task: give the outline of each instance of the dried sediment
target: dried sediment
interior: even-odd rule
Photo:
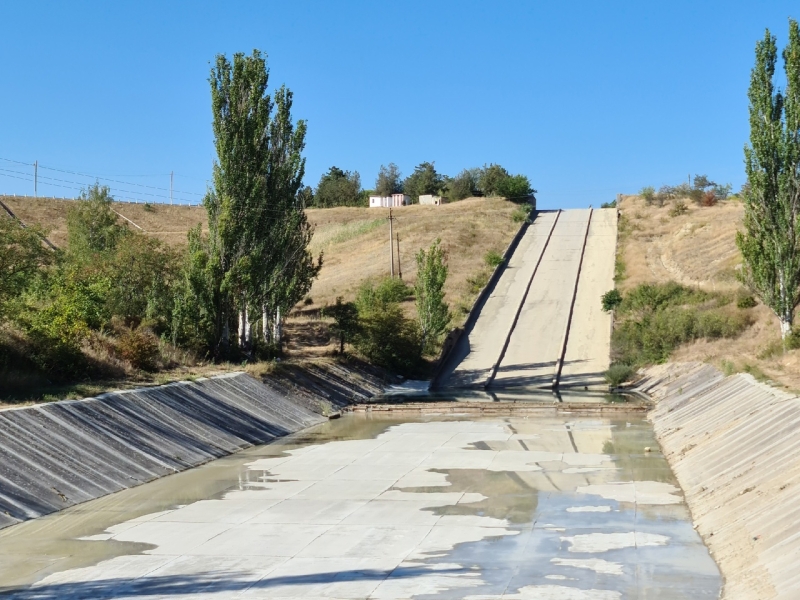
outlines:
[[[800,398],[757,382],[751,375],[739,374],[726,377],[712,366],[699,363],[661,365],[650,369],[636,390],[651,396],[657,403],[650,416],[664,452],[684,491],[697,528],[716,560],[725,579],[723,598],[766,600],[774,598],[796,598],[800,583],[800,503],[797,498],[800,487]]]

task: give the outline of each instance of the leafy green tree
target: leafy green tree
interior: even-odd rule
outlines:
[[[144,319],[150,319],[160,322],[166,327],[171,320],[173,288],[179,272],[179,261],[177,253],[158,240],[139,233],[131,233],[124,244],[120,244],[116,251],[104,268],[111,283],[106,300],[106,309],[108,314],[121,317],[129,321],[140,321]]]
[[[314,206],[318,208],[326,208],[338,206],[358,206],[365,205],[360,194],[361,190],[360,176],[358,172],[344,171],[332,165],[329,171],[321,176],[314,197]]]
[[[478,184],[480,169],[464,169],[457,175],[448,181],[446,193],[448,200],[452,201],[456,201],[479,195]]]
[[[17,299],[33,284],[34,280],[43,268],[53,263],[55,257],[55,253],[45,248],[42,242],[45,232],[37,227],[23,227],[18,221],[3,215],[0,219],[0,318],[7,314],[10,301]]]
[[[222,303],[218,297],[221,293],[219,285],[221,279],[219,263],[212,261],[211,240],[201,234],[201,224],[188,232],[188,248],[184,258],[184,263],[173,289],[173,308],[171,312],[171,322],[170,331],[173,344],[187,346],[200,353],[214,347],[217,319],[216,309]]]
[[[767,29],[764,39],[756,44],[756,61],[752,73],[748,95],[750,103],[750,145],[745,147],[745,164],[749,187],[744,196],[744,232],[737,233],[737,242],[744,259],[743,279],[779,319],[781,334],[785,341],[791,334],[795,309],[800,301],[800,184],[797,177],[800,172],[800,32],[796,21],[789,20],[789,43],[783,53],[787,83],[784,94],[775,90],[773,80],[777,55],[776,39]]]
[[[384,197],[403,192],[403,185],[400,171],[396,164],[390,162],[388,166],[381,165],[376,181],[375,190],[377,194]]]
[[[477,182],[477,186],[482,195],[487,196],[500,196],[503,184],[510,176],[507,170],[496,164],[491,164],[482,168]]]
[[[445,251],[441,246],[441,240],[437,238],[427,251],[423,248],[415,256],[418,270],[415,288],[416,300],[421,346],[426,351],[432,350],[435,343],[446,330],[451,321],[452,317],[447,305],[444,301],[444,286],[448,273]]]
[[[497,193],[502,197],[513,200],[522,200],[529,197],[536,192],[531,186],[530,182],[527,176],[519,174],[507,177],[499,182],[497,189]]]
[[[314,206],[314,202],[315,198],[313,189],[309,186],[303,186],[298,192],[297,197],[297,201],[298,205],[302,208],[310,208]]]
[[[355,303],[351,302],[344,302],[342,297],[337,297],[335,305],[325,308],[323,311],[324,316],[332,318],[334,322],[331,328],[332,332],[339,338],[340,349],[339,350],[340,354],[344,353],[346,342],[351,342],[357,334],[360,326],[358,309]]]
[[[403,191],[410,196],[413,202],[418,203],[420,195],[431,194],[436,195],[440,194],[444,187],[444,177],[436,171],[434,163],[430,162],[423,162],[415,168],[414,172],[405,179],[403,183]]]
[[[95,184],[81,193],[80,197],[67,213],[68,242],[69,253],[74,257],[90,260],[95,254],[113,251],[121,239],[130,233],[128,228],[121,224],[112,207],[113,200],[108,187]]]

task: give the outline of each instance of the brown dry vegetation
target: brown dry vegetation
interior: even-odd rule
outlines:
[[[623,219],[620,225],[618,260],[624,264],[624,277],[616,284],[623,292],[643,283],[674,281],[692,287],[735,295],[745,290],[736,277],[741,265],[741,257],[735,242],[736,231],[741,227],[744,206],[734,198],[710,207],[702,207],[687,201],[688,213],[671,217],[672,202],[661,207],[649,206],[638,196],[623,196],[619,206]],[[680,347],[670,358],[677,361],[703,361],[712,363],[727,372],[746,371],[796,390],[800,389],[800,350],[782,351],[777,318],[767,307],[759,304],[748,310],[754,323],[736,339],[702,340]]]

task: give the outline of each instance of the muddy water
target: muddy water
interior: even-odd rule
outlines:
[[[353,414],[270,444],[0,532],[0,588],[19,598],[470,598],[553,599],[718,598],[720,587],[718,570],[693,528],[682,495],[646,421],[632,415],[611,419],[574,416],[478,419],[454,416],[400,420]]]

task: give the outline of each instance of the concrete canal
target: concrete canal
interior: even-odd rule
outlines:
[[[0,531],[0,583],[11,598],[416,598],[591,600],[718,598],[721,585],[718,569],[694,529],[680,490],[656,443],[651,425],[639,415],[619,413],[609,417],[566,415],[477,418],[454,414],[403,418],[355,413],[187,471]]]

